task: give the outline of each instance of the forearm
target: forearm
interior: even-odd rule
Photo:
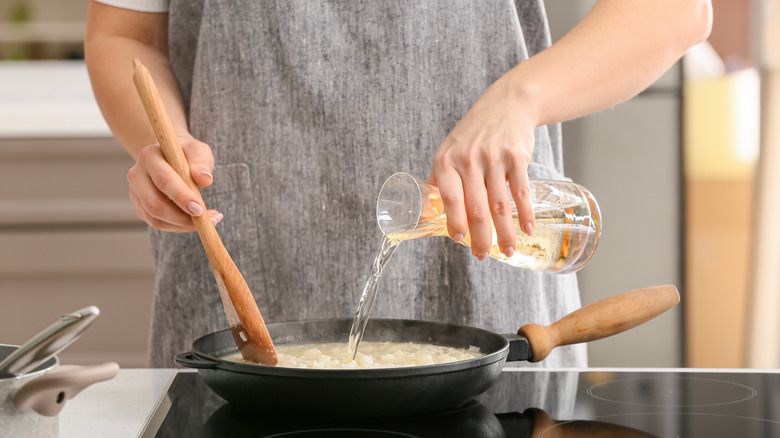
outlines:
[[[533,115],[537,126],[569,120],[599,111],[631,98],[651,84],[666,71],[693,45],[707,38],[711,23],[711,9],[708,0],[600,0],[579,24],[551,47],[517,66],[502,78],[504,85]]]
[[[95,96],[102,113],[114,135],[133,158],[137,159],[142,148],[157,141],[132,81],[132,59],[139,58],[151,72],[173,124],[178,134],[188,134],[185,112],[178,89],[169,66],[166,49],[167,39],[164,35],[159,35],[166,29],[163,23],[165,14],[155,14],[158,25],[154,26],[156,32],[136,38],[131,35],[123,35],[111,26],[112,13],[117,11],[109,9],[107,18],[105,11],[106,6],[93,4],[90,10],[85,47],[86,61]],[[141,14],[122,11],[118,13]]]

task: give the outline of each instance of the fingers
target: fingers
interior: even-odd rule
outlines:
[[[464,185],[465,203],[468,219],[469,233],[471,237],[471,243],[472,253],[480,260],[484,260],[488,255],[492,245],[493,235],[493,230],[491,222],[491,215],[485,183],[485,181],[479,174],[470,176],[464,179]]]
[[[514,253],[517,241],[515,230],[515,224],[516,220],[513,216],[513,206],[509,194],[509,190],[507,186],[507,176],[498,172],[489,172],[486,183],[487,189],[487,196],[490,207],[490,210],[497,236],[496,243],[501,252],[508,257],[511,257]]]
[[[453,139],[447,139],[435,158],[431,182],[439,187],[447,218],[448,231],[453,240],[460,241],[468,231],[469,237],[468,243],[474,256],[481,260],[487,258],[493,245],[493,226],[495,226],[498,246],[505,255],[511,256],[516,245],[515,224],[512,214],[512,204],[507,187],[507,178],[502,166],[484,164],[489,161],[478,156],[466,159],[456,153],[457,147],[451,143]]]
[[[508,176],[508,180],[517,213],[517,221],[521,229],[526,235],[531,236],[535,227],[535,214],[533,209],[529,178],[526,171],[521,172],[511,172]]]
[[[468,231],[473,254],[480,259],[486,258],[495,244],[500,252],[510,258],[516,250],[518,235],[516,230],[518,224],[525,234],[532,234],[535,221],[531,200],[527,170],[534,147],[534,119],[515,100],[509,99],[498,89],[489,89],[458,123],[436,152],[430,181],[439,187],[446,214],[449,234],[456,241]],[[516,205],[517,217],[513,217],[513,200]]]
[[[130,196],[139,217],[153,227],[162,230],[176,232],[189,232],[195,229],[191,216],[200,216],[207,213],[213,224],[218,223],[222,216],[218,211],[207,210],[200,196],[194,191],[187,184],[166,161],[159,146],[155,144],[146,147],[142,150],[136,163],[127,174],[130,187]],[[199,187],[207,186],[212,183],[213,156],[207,145],[194,139],[179,139],[191,167],[193,179]]]
[[[130,197],[138,216],[154,228],[170,231],[189,231],[194,228],[190,215],[185,213],[169,198],[162,193],[156,186],[151,177],[144,167],[137,165],[145,160],[143,155],[149,152],[142,152],[138,163],[129,170],[127,177],[130,187]]]
[[[518,219],[513,216],[513,204],[507,184],[511,176],[511,184],[518,186],[517,181],[525,181],[525,188],[519,191],[528,194],[527,174],[523,171],[506,174],[501,166],[486,169],[487,176],[482,173],[482,168],[468,172],[458,172],[451,165],[449,171],[440,171],[435,174],[434,184],[438,185],[446,214],[449,234],[456,241],[460,241],[468,230],[469,242],[473,255],[482,260],[487,258],[494,243],[505,256],[510,257],[514,254],[517,243],[516,224]],[[530,202],[530,196],[526,196],[526,202],[522,204],[531,217],[524,220],[533,222],[533,212]]]
[[[188,162],[190,165],[191,175],[196,184],[200,187],[208,187],[213,181],[212,171],[214,166],[214,158],[210,147],[204,143],[197,140],[191,137],[181,137],[180,135],[179,140]]]
[[[447,215],[447,222],[448,232],[451,238],[458,243],[462,241],[468,229],[468,221],[464,203],[463,186],[459,174],[452,169],[442,171],[437,173],[435,167],[431,179],[431,183],[438,186],[445,211]]]

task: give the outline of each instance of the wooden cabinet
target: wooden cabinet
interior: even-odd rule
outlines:
[[[91,305],[99,307],[101,315],[84,335],[59,356],[63,363],[86,364],[112,360],[124,367],[145,367],[154,275],[146,225],[137,218],[127,194],[126,173],[133,161],[115,140],[110,138],[0,138],[0,342],[18,345],[53,323],[61,315]]]

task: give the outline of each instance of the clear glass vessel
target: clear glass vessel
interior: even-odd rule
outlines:
[[[532,237],[527,235],[521,229],[517,217],[517,210],[512,202],[512,208],[518,245],[512,257],[506,257],[497,246],[495,228],[493,234],[493,245],[489,252],[489,256],[504,263],[528,269],[557,273],[575,272],[586,265],[595,252],[601,232],[601,216],[598,204],[591,192],[581,185],[572,182],[552,180],[529,180],[536,223]],[[390,239],[399,241],[432,236],[448,236],[446,216],[438,188],[407,173],[399,172],[388,178],[380,191],[377,202],[377,218],[380,230]],[[470,247],[470,237],[467,233],[461,243]]]

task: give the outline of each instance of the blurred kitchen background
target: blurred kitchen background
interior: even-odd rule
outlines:
[[[775,223],[780,211],[780,134],[775,123],[780,105],[780,36],[775,25],[780,17],[780,0],[713,0],[715,16],[712,36],[644,93],[608,111],[563,124],[566,174],[591,189],[601,203],[604,219],[603,239],[593,260],[579,275],[584,304],[636,287],[670,283],[681,289],[682,303],[674,311],[620,336],[590,344],[591,366],[663,367],[776,368],[780,366],[780,231]],[[82,57],[87,0],[2,0],[0,8],[0,342],[18,345],[56,320],[57,315],[95,304],[103,313],[88,332],[60,356],[65,364],[115,360],[125,367],[144,366],[153,283],[152,265],[146,227],[137,219],[127,195],[126,171],[133,163],[110,134],[93,99]],[[546,0],[553,38],[560,38],[594,4],[592,0]]]

